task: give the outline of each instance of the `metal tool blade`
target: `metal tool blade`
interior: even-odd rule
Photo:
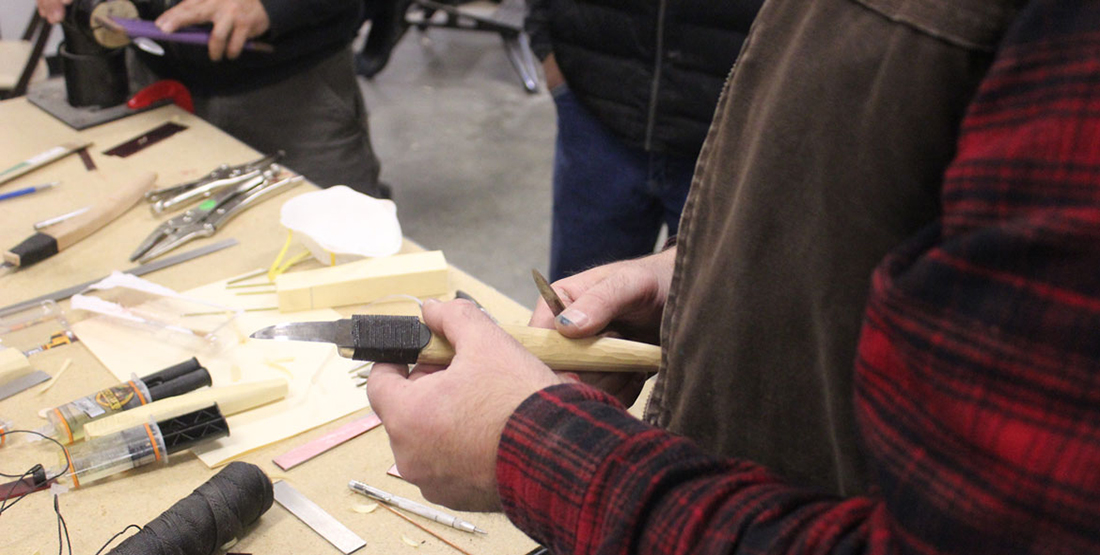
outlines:
[[[302,322],[277,324],[254,332],[250,337],[260,339],[311,341],[332,343],[336,345],[340,356],[356,360],[410,364],[416,362],[421,351],[428,345],[432,338],[431,330],[415,316],[375,315],[354,315],[350,318],[327,322]]]
[[[227,248],[238,244],[237,240],[231,238],[188,251],[154,262],[137,266],[123,272],[137,277]],[[4,307],[0,311],[16,310],[37,305],[46,300],[60,301],[82,291],[90,285],[102,281],[107,275],[99,278]]]
[[[50,376],[44,372],[39,370],[12,380],[0,387],[0,401],[14,395],[42,382],[49,380]]]
[[[351,553],[365,546],[366,542],[356,534],[338,521],[318,505],[307,498],[287,483],[280,480],[273,483],[274,499],[281,505],[338,549],[346,555]]]
[[[351,320],[342,320],[323,322],[299,322],[281,323],[261,329],[251,334],[250,338],[288,341],[308,341],[332,343],[341,346],[352,346],[351,331]]]

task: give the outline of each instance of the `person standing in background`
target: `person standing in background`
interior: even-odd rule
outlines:
[[[652,253],[662,225],[667,224],[669,235],[675,235],[696,162],[724,82],[762,0],[707,1],[665,0],[629,3],[618,8],[586,0],[530,0],[526,25],[534,54],[542,60],[547,83],[557,107],[558,134],[555,147],[550,278],[556,280],[603,263]]]
[[[371,146],[366,107],[355,76],[351,47],[361,20],[362,3],[357,0],[329,0],[322,2],[297,2],[293,0],[140,0],[135,3],[143,19],[154,19],[161,30],[168,33],[190,25],[211,24],[211,38],[206,47],[176,43],[163,43],[164,57],[141,52],[130,66],[131,80],[144,86],[162,78],[181,81],[192,93],[196,114],[255,149],[267,153],[286,151],[282,163],[322,187],[343,184],[368,195],[389,198],[389,188],[379,183],[380,165]],[[37,0],[39,13],[53,24],[61,21],[71,0]],[[273,44],[274,52],[253,52],[242,49],[247,39],[256,39]]]

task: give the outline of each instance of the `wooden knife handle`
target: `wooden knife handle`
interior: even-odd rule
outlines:
[[[49,232],[39,232],[3,254],[4,261],[16,266],[27,266],[56,254],[101,228],[125,212],[144,197],[144,192],[151,188],[155,182],[156,174],[151,172],[143,172],[135,177],[105,186],[104,190],[111,190],[107,196],[97,201],[91,209],[50,228]],[[92,180],[104,180],[96,173]]]
[[[112,183],[109,195],[97,201],[91,209],[52,227],[49,233],[57,240],[59,252],[81,240],[121,215],[144,197],[144,193],[152,187],[157,177],[154,172],[144,172],[125,180]]]
[[[634,372],[657,372],[661,359],[661,350],[659,346],[615,338],[595,338],[573,339],[564,337],[555,330],[517,325],[505,325],[501,327],[553,370],[561,371]],[[454,349],[447,341],[433,333],[432,339],[421,352],[417,362],[434,364],[448,364],[454,356]]]

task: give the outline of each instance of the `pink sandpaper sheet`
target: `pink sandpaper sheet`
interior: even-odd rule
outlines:
[[[273,463],[286,471],[374,428],[381,424],[380,418],[372,412],[365,417],[347,424],[321,437],[293,449],[273,459]]]

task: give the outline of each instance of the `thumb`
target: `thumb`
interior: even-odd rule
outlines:
[[[459,299],[445,303],[433,300],[429,300],[425,302],[422,309],[424,321],[433,332],[441,333],[456,349],[456,353],[466,345],[472,345],[479,341],[489,341],[499,335],[508,336],[491,319],[474,304],[465,300]]]
[[[554,321],[556,329],[564,336],[576,338],[594,336],[606,328],[620,313],[622,308],[633,296],[634,285],[629,275],[623,272],[614,272],[581,293]]]

